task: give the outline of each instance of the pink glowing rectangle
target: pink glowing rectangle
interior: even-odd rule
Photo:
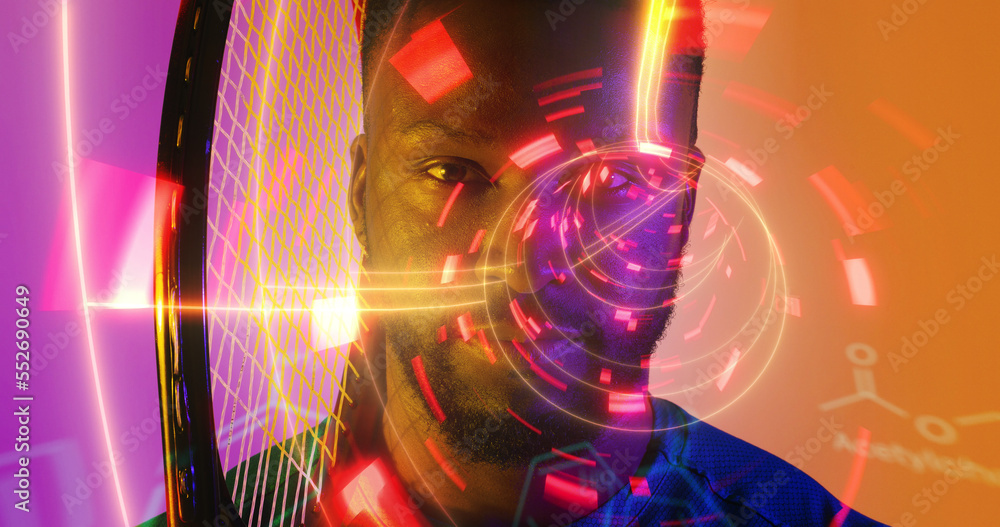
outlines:
[[[441,343],[447,340],[447,327],[443,325],[438,328],[437,335],[437,343]]]
[[[871,306],[877,305],[875,289],[873,278],[869,267],[865,258],[858,258],[843,260],[844,269],[846,274],[851,295],[852,303],[856,305]]]
[[[388,60],[427,103],[433,103],[474,76],[440,20],[435,20],[411,35],[413,39]]]
[[[650,490],[648,484],[647,478],[633,476],[629,478],[630,482],[631,493],[636,496],[647,497],[651,496]]]
[[[595,152],[596,147],[592,139],[584,139],[575,143],[578,149],[585,155],[590,154]]]
[[[441,283],[444,284],[454,281],[458,268],[461,263],[462,255],[448,255],[443,269]]]
[[[463,341],[468,342],[474,334],[473,325],[470,312],[466,312],[465,314],[461,315],[457,318],[457,322]]]
[[[516,223],[513,232],[517,232],[524,228],[524,227],[534,211],[534,210],[537,205],[538,199],[537,198],[530,201],[525,208]]]
[[[750,186],[753,187],[761,183],[763,180],[758,174],[743,163],[731,157],[725,162],[725,166],[734,172],[739,177]]]
[[[617,310],[615,314],[614,319],[618,321],[627,321],[631,319],[632,312],[627,310]]]
[[[645,409],[645,398],[643,394],[626,394],[615,392],[609,392],[609,412],[614,413],[642,413]]]
[[[602,368],[601,371],[599,381],[602,384],[609,385],[611,381],[611,377],[612,373],[610,369]]]
[[[545,500],[567,509],[577,509],[581,508],[586,511],[596,510],[598,503],[598,490],[571,481],[551,473],[546,475],[543,495]]]
[[[554,134],[549,134],[531,142],[519,150],[510,155],[511,161],[520,168],[524,169],[532,165],[542,159],[548,156],[562,151],[562,148],[556,139]]]
[[[639,142],[638,148],[640,153],[652,155],[663,158],[670,158],[672,154],[672,149],[667,146],[654,143],[644,142]]]
[[[734,348],[729,358],[725,368],[716,381],[717,386],[720,392],[722,391],[728,383],[732,375],[741,355],[741,351],[737,348]]]
[[[486,233],[485,229],[481,229],[476,232],[467,254],[472,254],[477,252]]]

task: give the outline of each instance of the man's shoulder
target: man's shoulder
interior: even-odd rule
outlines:
[[[659,442],[668,463],[697,475],[719,498],[735,506],[738,518],[750,516],[765,520],[772,525],[827,525],[843,509],[843,504],[813,478],[781,458],[698,419],[666,400],[654,399],[657,415],[670,413],[673,417],[670,427],[681,440]],[[880,525],[852,510],[846,515],[843,525]]]

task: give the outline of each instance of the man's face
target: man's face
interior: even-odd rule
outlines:
[[[428,409],[440,420],[446,439],[457,445],[492,416],[512,417],[472,455],[495,463],[524,463],[537,454],[588,439],[603,426],[624,426],[630,414],[644,409],[640,398],[649,377],[643,366],[669,318],[693,194],[694,163],[688,162],[698,86],[689,82],[664,82],[648,104],[636,102],[646,11],[628,2],[620,8],[584,3],[563,21],[546,16],[547,2],[497,3],[483,0],[411,6],[387,43],[367,100],[368,129],[357,156],[352,195],[356,225],[370,253],[371,286],[364,297],[379,314],[386,337],[390,376],[408,387],[393,403]],[[669,157],[664,149],[636,148],[636,111],[655,107],[655,143],[672,148]]]

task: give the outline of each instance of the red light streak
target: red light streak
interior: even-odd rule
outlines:
[[[477,252],[484,237],[487,232],[483,229],[477,231],[476,235],[475,235],[468,251],[468,254],[472,254]]]
[[[549,134],[531,142],[519,150],[510,155],[511,161],[520,168],[524,169],[532,165],[542,159],[548,156],[562,151],[561,147],[553,134]]]
[[[442,211],[437,223],[437,227],[442,227],[451,208],[456,200],[457,196],[464,186],[462,182],[458,182],[449,197]]]
[[[603,86],[601,82],[597,82],[568,89],[545,96],[538,99],[539,106],[543,106],[562,100],[578,96],[584,91],[599,89]]]
[[[545,115],[546,122],[550,122],[567,117],[584,113],[586,111],[582,105],[564,109],[550,114]]]
[[[540,435],[543,433],[539,429],[533,426],[526,421],[520,416],[508,407],[506,410],[511,415],[525,426],[531,430],[535,433]]]
[[[429,406],[432,413],[439,422],[443,422],[446,417],[437,400],[433,392],[426,374],[422,360],[422,356],[418,355],[412,359],[411,363],[413,367],[416,376],[422,393]]]
[[[557,77],[535,85],[533,89],[535,91],[540,91],[560,85],[580,80],[598,77],[602,77],[602,68],[594,68],[592,69],[584,70]]]
[[[435,460],[447,475],[462,492],[466,489],[466,484],[464,481],[454,468],[453,464],[444,457],[430,437],[425,442],[425,446]]]

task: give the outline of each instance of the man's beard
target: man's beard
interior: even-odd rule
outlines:
[[[402,370],[397,377],[420,405],[425,404],[416,374],[410,365],[413,357],[422,356],[434,394],[446,418],[439,425],[443,440],[461,463],[485,463],[503,468],[526,467],[538,456],[552,453],[553,448],[564,450],[579,444],[593,444],[602,431],[602,427],[589,421],[601,422],[607,420],[607,393],[591,388],[577,390],[584,395],[563,411],[525,387],[523,392],[530,395],[514,401],[492,396],[490,387],[464,377],[450,358],[457,356],[447,348],[456,341],[437,342],[428,328],[437,326],[425,322],[415,326],[409,317],[396,314],[385,317],[382,322],[388,345],[389,360]],[[622,349],[638,361],[652,353],[673,313],[672,309],[663,310],[644,330],[631,335],[626,339],[607,334],[599,326],[595,335],[581,344],[589,349],[617,349],[620,355],[613,359],[622,362]],[[635,368],[634,373],[636,386],[644,384],[645,372]],[[537,433],[508,412],[509,407],[541,433]],[[414,408],[406,411],[426,412],[426,408]],[[592,414],[597,407],[603,415]]]

